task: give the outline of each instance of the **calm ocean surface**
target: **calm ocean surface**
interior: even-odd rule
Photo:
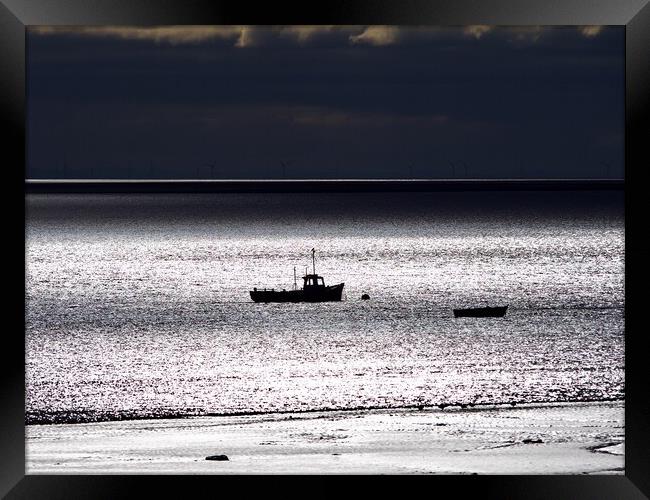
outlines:
[[[26,234],[26,423],[83,421],[143,417],[400,406],[426,404],[544,402],[619,399],[624,397],[624,218],[622,193],[272,194],[140,195],[27,195]],[[309,264],[311,247],[317,248],[316,270],[330,284],[345,282],[345,302],[316,304],[254,304],[248,295],[253,286],[292,289],[294,265],[300,275]],[[453,318],[453,306],[510,304],[503,319]],[[364,291],[372,300],[359,300]]]

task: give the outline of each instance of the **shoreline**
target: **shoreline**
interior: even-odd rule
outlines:
[[[585,403],[597,403],[624,402],[625,398],[610,398],[608,399],[589,399],[569,401],[552,401],[522,402],[516,401],[492,403],[452,403],[410,404],[391,406],[373,406],[342,408],[319,408],[299,410],[249,410],[218,413],[219,412],[191,413],[172,412],[158,415],[153,413],[149,414],[131,415],[127,413],[105,413],[106,418],[101,417],[94,419],[86,414],[79,412],[80,418],[67,420],[63,419],[57,420],[58,415],[75,414],[75,411],[60,412],[47,417],[27,416],[25,426],[38,425],[67,425],[132,421],[151,420],[170,420],[205,417],[229,417],[250,416],[279,415],[340,412],[352,412],[386,410],[433,410],[437,409],[450,411],[454,410],[465,410],[494,409],[514,407],[527,408],[567,405]]]
[[[227,416],[205,416],[65,424],[26,425],[26,474],[166,474],[265,474],[269,473],[408,474],[624,474],[624,400],[607,402],[539,403],[511,406],[477,406],[470,408],[449,407],[443,410],[436,407],[317,411]],[[224,454],[228,461],[209,461],[205,457]]]

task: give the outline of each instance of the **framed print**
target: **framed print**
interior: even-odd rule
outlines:
[[[6,2],[2,5],[3,113],[9,123],[7,169],[24,220],[7,225],[23,243],[16,280],[24,288],[23,307],[11,305],[6,354],[2,489],[9,497],[121,495],[162,475],[183,475],[175,487],[184,492],[192,476],[291,475],[435,475],[435,483],[497,497],[643,498],[648,490],[643,330],[634,325],[644,296],[630,293],[633,281],[643,282],[643,251],[635,248],[647,154],[648,6],[643,2],[547,5],[537,2],[440,3],[344,2],[312,10],[249,8],[224,2],[160,3]],[[170,479],[161,477],[158,486],[170,492]]]

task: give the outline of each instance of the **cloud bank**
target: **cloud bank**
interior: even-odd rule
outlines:
[[[553,32],[552,28],[541,26],[527,26],[505,27],[482,25],[470,25],[462,27],[446,27],[424,26],[415,27],[393,26],[341,26],[325,25],[303,26],[218,26],[32,26],[28,28],[31,34],[43,36],[73,36],[147,41],[159,44],[179,45],[188,44],[198,44],[210,41],[219,40],[230,42],[234,47],[245,48],[260,46],[273,39],[281,39],[303,45],[320,38],[329,37],[349,45],[386,46],[429,40],[433,37],[450,36],[459,36],[463,38],[480,40],[490,36],[503,36],[512,41],[522,41],[535,42],[548,33]],[[585,38],[592,38],[601,34],[605,26],[575,26],[574,29]]]

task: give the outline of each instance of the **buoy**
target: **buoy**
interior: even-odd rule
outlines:
[[[363,293],[365,294],[362,294],[361,299],[364,300],[369,300],[370,298],[368,294],[367,293]]]

